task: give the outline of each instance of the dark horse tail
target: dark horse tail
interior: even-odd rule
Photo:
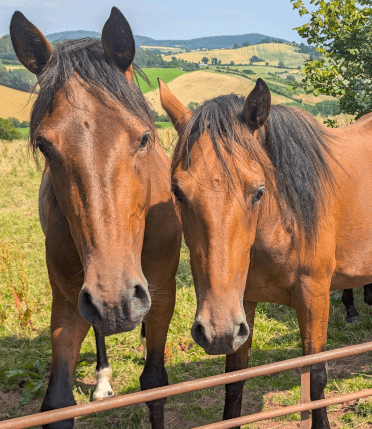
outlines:
[[[141,331],[141,338],[146,339],[145,324],[146,323],[142,322]]]

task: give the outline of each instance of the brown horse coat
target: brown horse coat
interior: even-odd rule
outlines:
[[[247,367],[252,338],[255,307],[259,301],[283,304],[294,308],[298,317],[304,355],[326,350],[330,289],[359,287],[372,281],[372,120],[370,114],[349,127],[328,130],[305,112],[283,106],[271,106],[269,89],[260,78],[255,88],[246,99],[231,94],[207,101],[193,113],[188,111],[161,81],[160,86],[162,104],[179,132],[172,168],[172,189],[179,204],[186,243],[190,249],[190,258],[198,304],[192,336],[209,354],[227,354],[226,372]],[[244,382],[226,386],[225,419],[239,416]],[[327,378],[325,366],[320,364],[311,366],[311,400],[322,399]],[[313,429],[329,428],[326,409],[313,411]]]
[[[52,355],[51,375],[41,411],[51,410],[75,404],[72,392],[73,378],[82,342],[92,323],[102,336],[133,329],[144,320],[146,326],[147,356],[141,382],[142,390],[168,384],[164,363],[164,347],[175,301],[175,276],[178,264],[181,239],[181,226],[170,191],[169,161],[158,142],[153,114],[142,94],[133,81],[134,39],[128,23],[118,9],[114,8],[103,29],[102,41],[90,39],[65,42],[52,51],[43,34],[19,12],[14,13],[11,24],[11,37],[17,56],[26,67],[37,75],[40,88],[31,117],[31,145],[34,150],[40,150],[45,159],[45,169],[39,193],[40,221],[46,236],[46,259],[53,296],[51,321]],[[164,428],[164,400],[150,403],[150,417],[154,428]],[[74,424],[73,419],[45,426],[51,429],[72,429]]]

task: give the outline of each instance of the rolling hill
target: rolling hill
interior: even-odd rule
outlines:
[[[0,85],[0,117],[4,118],[13,117],[17,118],[21,121],[30,121],[30,114],[33,103],[33,97],[28,93]]]
[[[206,49],[227,48],[232,48],[236,42],[239,46],[248,41],[251,44],[258,43],[269,37],[265,35],[256,33],[247,33],[249,34],[226,36],[214,36],[190,39],[186,40],[182,39],[178,40],[173,39],[161,40],[156,40],[147,36],[134,35],[136,46],[158,47],[168,47],[179,46],[190,49],[197,49],[202,48]],[[101,38],[101,33],[92,31],[80,30],[75,31],[66,31],[57,33],[53,33],[46,36],[49,41],[54,42],[62,38],[67,40],[88,37]],[[275,38],[270,39],[281,42],[288,42],[283,39]]]
[[[217,60],[221,60],[222,64],[228,64],[232,61],[236,64],[248,64],[251,57],[255,55],[259,58],[261,58],[272,66],[277,66],[280,60],[282,61],[286,67],[296,67],[302,64],[309,55],[296,52],[297,47],[288,44],[268,43],[264,43],[256,45],[234,49],[209,50],[205,51],[195,51],[163,56],[164,61],[171,61],[172,56],[188,61],[200,63],[203,57],[207,57],[210,63],[212,58],[217,58]]]
[[[179,99],[186,106],[191,102],[201,103],[206,100],[213,98],[219,95],[234,93],[247,96],[254,87],[254,82],[239,76],[233,76],[221,75],[214,73],[210,73],[203,71],[197,71],[179,76],[167,85],[170,89]],[[159,94],[159,90],[157,89],[145,94],[146,99],[150,102],[156,112],[160,114],[166,114],[161,106]],[[292,101],[283,96],[272,94],[272,102],[276,104]]]
[[[101,33],[93,31],[79,30],[75,30],[77,31],[67,31],[55,33],[50,34],[46,36],[47,40],[51,42],[54,42],[60,39],[64,39],[67,40],[84,38],[88,37],[97,38],[101,38]]]

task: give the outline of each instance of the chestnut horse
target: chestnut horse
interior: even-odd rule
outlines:
[[[270,91],[262,79],[258,79],[254,89],[247,98],[231,94],[207,101],[193,112],[188,111],[164,84],[160,82],[161,101],[179,134],[172,165],[172,191],[178,201],[186,244],[190,250],[190,259],[197,298],[197,308],[192,331],[193,338],[209,354],[226,354],[226,372],[247,368],[252,338],[255,309],[258,302],[280,303],[294,308],[298,318],[304,355],[326,351],[330,290],[359,287],[372,281],[372,119],[367,118],[345,128],[327,130],[305,111],[284,106],[271,106]],[[225,419],[239,417],[244,381],[226,386]],[[326,364],[311,365],[311,400],[323,399],[327,378]],[[327,414],[325,408],[312,411],[312,429],[330,428]]]
[[[45,159],[45,168],[39,194],[40,219],[46,235],[46,261],[53,294],[51,322],[52,360],[50,379],[41,410],[52,410],[76,404],[72,392],[73,379],[81,344],[92,324],[101,337],[132,330],[144,320],[146,328],[147,354],[144,370],[140,378],[142,390],[168,384],[164,363],[164,347],[175,301],[175,276],[178,265],[181,239],[181,227],[170,191],[170,162],[158,143],[153,113],[133,79],[134,40],[129,24],[118,9],[114,8],[102,31],[102,40],[88,39],[68,41],[52,49],[42,33],[18,11],[12,17],[10,32],[16,54],[27,69],[36,74],[40,88],[31,115],[31,148],[41,152]],[[164,428],[164,400],[149,403],[152,428]],[[45,425],[53,429],[73,428],[74,420]]]

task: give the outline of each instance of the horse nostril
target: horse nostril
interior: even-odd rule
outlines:
[[[202,347],[205,348],[211,343],[211,339],[209,334],[208,336],[208,332],[204,326],[199,322],[195,321],[192,328],[191,333],[194,340],[194,341]]]
[[[233,342],[232,347],[235,349],[239,347],[247,340],[249,333],[249,327],[246,321],[236,325],[233,334]]]
[[[247,323],[245,322],[238,324],[238,331],[237,336],[240,337],[247,337],[249,333],[249,328]]]
[[[143,302],[149,299],[149,295],[145,288],[141,284],[137,284],[139,285],[134,286],[134,294],[133,298],[137,299]]]
[[[92,296],[88,290],[87,290],[84,285],[79,295],[79,302],[78,300],[79,311],[84,320],[93,325],[97,324],[101,318],[98,310],[96,306],[97,302],[93,302]]]
[[[134,286],[134,293],[131,302],[131,311],[132,321],[136,321],[143,318],[149,310],[151,305],[151,298],[147,288],[143,285],[139,283]]]
[[[92,305],[92,301],[91,294],[88,292],[86,291],[82,293],[82,299],[85,305],[86,304],[88,306]]]

